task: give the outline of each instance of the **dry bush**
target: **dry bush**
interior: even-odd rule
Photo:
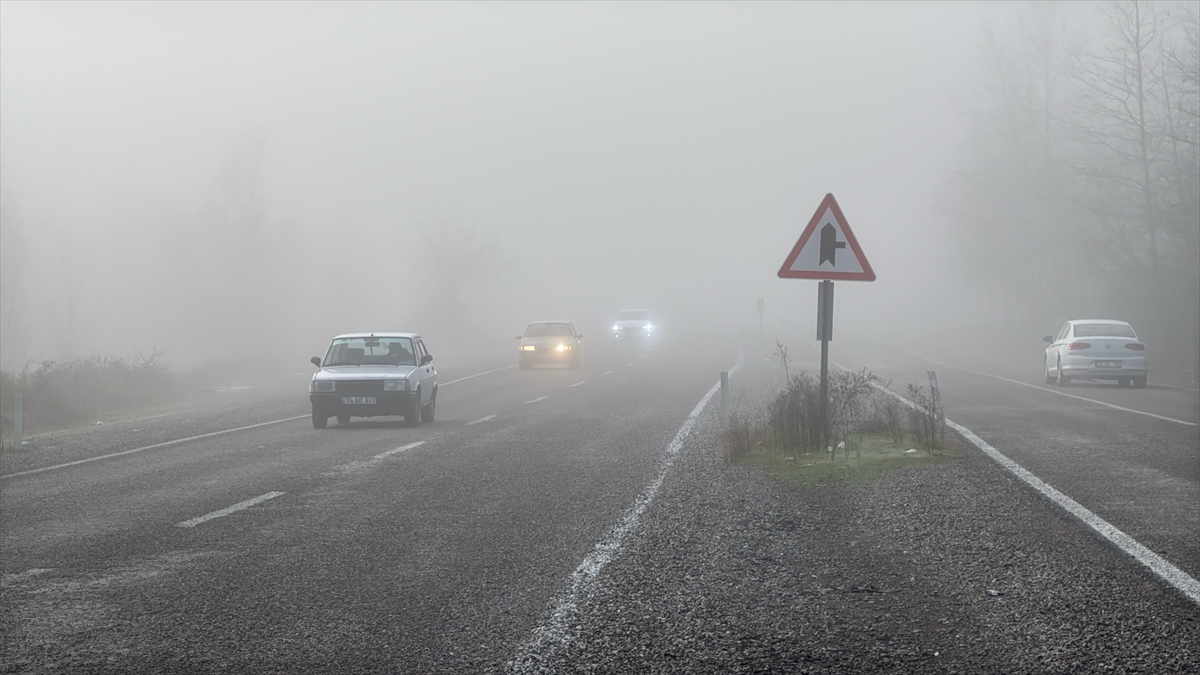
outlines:
[[[14,430],[13,418],[15,395],[18,390],[23,393],[24,429],[29,432],[65,427],[95,420],[103,415],[148,404],[174,389],[174,379],[161,354],[157,352],[148,357],[137,356],[131,359],[100,356],[41,361],[18,373],[0,373],[0,430],[7,439]]]

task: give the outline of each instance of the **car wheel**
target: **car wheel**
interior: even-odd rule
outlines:
[[[314,409],[312,413],[312,424],[314,429],[323,429],[327,427],[328,416],[319,413]]]
[[[1128,387],[1132,385],[1132,378],[1122,378],[1117,381],[1118,387],[1124,388]]]
[[[1056,383],[1060,386],[1069,386],[1071,378],[1065,375],[1060,359],[1057,364],[1057,368]]]
[[[435,387],[430,403],[422,410],[420,416],[422,422],[433,422],[435,419],[435,412],[437,391]]]
[[[1145,388],[1147,384],[1147,377],[1134,377],[1133,380],[1133,386],[1136,388]]]
[[[338,414],[337,417],[337,421],[339,425],[345,425],[349,423],[351,415],[345,414]]]
[[[409,409],[405,414],[405,419],[407,426],[413,427],[417,426],[421,422],[422,412],[420,388],[418,387],[415,398],[411,404]]]
[[[1044,363],[1044,369],[1045,371],[1044,375],[1045,379],[1045,383],[1050,384],[1055,382],[1055,377],[1051,373],[1048,367],[1045,367]]]

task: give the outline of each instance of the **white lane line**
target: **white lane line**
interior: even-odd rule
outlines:
[[[962,435],[1012,473],[1082,521],[1112,543],[1180,591],[1195,603],[1200,604],[1200,582],[1086,508],[1048,484],[995,449],[968,429],[947,419],[946,424]]]
[[[526,402],[528,404],[539,402],[548,398],[548,396],[541,396]]]
[[[631,363],[626,364],[625,368],[626,367],[631,367],[635,364],[631,362]]]
[[[533,630],[532,638],[519,648],[513,659],[507,663],[507,671],[514,673],[541,672],[543,664],[572,639],[568,632],[577,624],[579,599],[592,593],[597,588],[599,575],[603,568],[620,554],[625,539],[637,526],[641,516],[654,499],[683,444],[702,411],[720,388],[719,380],[708,391],[696,405],[666,448],[661,466],[653,480],[622,515],[615,526],[596,545],[569,577],[567,589],[556,598],[549,618]],[[736,364],[729,372],[736,370]]]
[[[474,378],[489,374],[511,369],[516,367],[516,364],[508,366],[486,371],[463,377],[447,382],[441,383],[437,386],[446,386]]]
[[[586,381],[580,381],[573,384],[569,385],[569,388],[571,388],[579,386],[584,384],[588,381],[584,380]]]
[[[644,354],[643,354],[638,357],[639,359],[643,359],[648,355]]]
[[[0,476],[1,479],[33,474],[98,461],[105,459],[121,456],[206,438],[277,424],[309,417],[307,414],[265,422],[188,437],[94,457],[40,468],[17,472]]]
[[[606,376],[612,374],[613,374],[614,371],[610,370],[603,373],[602,372],[602,376]]]
[[[422,445],[426,442],[424,441],[417,441],[385,451],[372,457],[372,461],[377,461],[382,460],[392,455],[404,452]]]
[[[273,491],[245,501],[238,503],[226,508],[216,511],[185,521],[175,524],[179,527],[192,527],[216,518],[223,517],[266,501],[285,494],[284,492]]]
[[[1181,592],[1195,603],[1200,604],[1200,581],[1195,579],[1091,511],[1042,480],[997,450],[966,427],[947,419],[945,423],[1010,472],[1079,519],[1109,541]],[[919,409],[913,402],[877,383],[872,383],[873,387],[894,397],[910,407]]]
[[[1187,426],[1198,426],[1197,423],[1121,406],[1102,401],[1060,391],[1046,387],[1032,384],[984,372],[975,371],[946,364],[913,352],[908,353],[938,365],[981,376],[988,377],[1014,384],[1062,396],[1096,404],[1114,409],[1146,416]]]
[[[479,424],[496,418],[496,415],[492,414],[476,420],[466,423],[465,426],[470,426]]]

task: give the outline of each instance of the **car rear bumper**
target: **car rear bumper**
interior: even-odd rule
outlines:
[[[375,403],[347,403],[343,400],[349,397],[336,393],[309,393],[314,414],[327,416],[348,415],[358,417],[406,415],[413,410],[417,400],[418,392],[384,392],[364,395],[375,399]]]
[[[1147,378],[1148,371],[1145,357],[1103,358],[1076,356],[1068,356],[1063,363],[1063,371],[1066,376],[1074,378],[1098,380],[1118,380],[1126,378]],[[1099,366],[1100,361],[1118,365],[1114,366]]]

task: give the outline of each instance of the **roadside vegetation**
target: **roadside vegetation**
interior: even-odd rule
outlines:
[[[786,349],[781,344],[779,353],[785,369],[786,386],[770,400],[763,411],[732,411],[725,435],[724,452],[730,462],[757,462],[785,479],[807,484],[846,480],[856,482],[873,480],[887,470],[920,464],[945,462],[959,457],[961,449],[954,436],[945,434],[944,419],[930,392],[922,385],[908,384],[906,397],[913,405],[908,405],[888,391],[890,382],[883,382],[868,370],[829,372],[828,440],[822,440],[819,376],[803,371],[793,375],[787,369]]]
[[[5,449],[12,445],[14,430],[14,408],[17,392],[22,392],[23,422],[23,436],[92,423],[104,416],[153,403],[178,389],[177,380],[158,352],[146,357],[119,358],[108,356],[81,357],[57,360],[52,359],[30,364],[21,372],[0,372],[0,432]]]

